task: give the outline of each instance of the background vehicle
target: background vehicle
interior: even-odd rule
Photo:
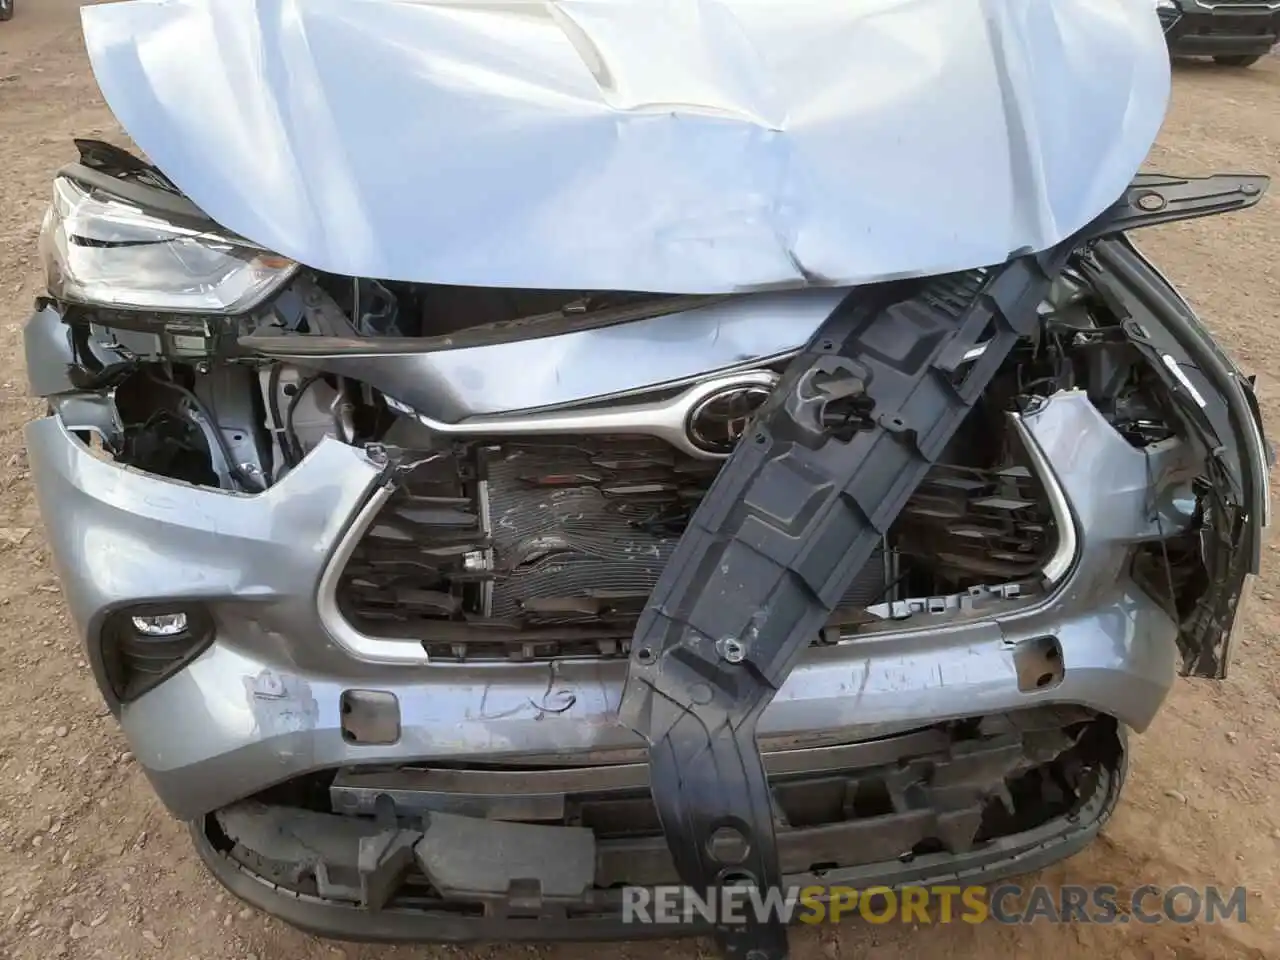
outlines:
[[[1222,65],[1244,67],[1254,64],[1280,41],[1280,3],[1236,0],[1157,0],[1157,11],[1165,27],[1167,41],[1172,54],[1178,56],[1209,56]]]
[[[0,0],[0,21],[6,21],[11,20],[14,14],[16,0]]]

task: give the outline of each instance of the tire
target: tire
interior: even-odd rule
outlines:
[[[1219,55],[1214,57],[1215,62],[1220,65],[1230,67],[1243,68],[1251,66],[1260,60],[1262,55]]]

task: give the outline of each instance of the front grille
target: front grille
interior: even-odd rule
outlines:
[[[1264,38],[1275,35],[1277,15],[1280,10],[1233,4],[1211,12],[1191,12],[1183,15],[1176,23],[1177,34],[1182,38],[1198,36],[1211,37],[1231,36]]]
[[[590,445],[561,441],[509,446],[489,459],[487,488],[492,539],[501,576],[494,582],[492,616],[533,626],[589,622],[616,626],[628,633],[676,545],[689,515],[715,476],[719,463],[683,457],[664,444],[645,440]]]
[[[635,625],[690,516],[719,471],[722,462],[694,459],[657,440],[640,437],[590,438],[551,437],[490,444],[480,440],[455,446],[452,455],[423,465],[391,496],[349,558],[336,594],[342,612],[362,633],[420,640],[434,661],[514,660],[625,656]],[[1025,466],[1009,464],[995,470],[943,465],[930,472],[890,535],[846,593],[832,621],[833,628],[874,620],[864,609],[894,598],[903,554],[924,558],[936,570],[968,571],[1002,583],[1034,573],[1055,544],[1052,517],[1038,478]]]
[[[1015,581],[1032,575],[1050,554],[1055,543],[1053,519],[1042,482],[1028,466],[1017,464],[991,471],[940,464],[928,474],[902,512],[898,524],[900,545],[914,556],[930,556],[937,566],[957,573],[978,574],[999,582]]]

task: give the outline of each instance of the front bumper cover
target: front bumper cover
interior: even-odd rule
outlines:
[[[129,603],[202,599],[213,613],[217,636],[204,653],[164,683],[116,711],[133,750],[165,805],[180,819],[194,819],[303,773],[342,766],[437,761],[471,762],[537,755],[628,763],[643,757],[643,741],[616,723],[627,663],[616,661],[464,667],[367,662],[356,657],[326,630],[315,603],[319,584],[351,521],[377,486],[381,470],[358,451],[335,442],[320,445],[287,479],[263,495],[239,495],[162,480],[100,460],[54,416],[27,425],[29,456],[48,536],[66,598],[104,692],[96,634],[108,611]],[[855,644],[816,647],[805,654],[760,720],[760,742],[765,751],[856,741],[972,714],[975,703],[997,712],[1051,703],[1087,705],[1141,731],[1153,718],[1175,677],[1175,628],[1164,611],[1128,578],[1129,547],[1158,533],[1145,512],[1149,464],[1124,444],[1083,395],[1065,393],[1024,422],[1055,477],[1076,525],[1078,544],[1071,571],[1049,601],[1000,619],[906,621],[904,630],[864,636]],[[394,745],[348,744],[342,735],[341,699],[349,689],[386,691],[398,701],[401,733]],[[1016,656],[1021,642],[1055,635],[1065,653],[1065,676],[1051,689],[1026,691],[1019,684]]]

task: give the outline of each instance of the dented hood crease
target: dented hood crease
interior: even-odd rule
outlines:
[[[133,140],[190,198],[226,228],[318,270],[386,279],[494,286],[722,293],[767,286],[846,285],[993,264],[1022,249],[1043,250],[1068,236],[1117,200],[1154,142],[1169,96],[1169,58],[1151,0],[222,0],[131,0],[82,8],[92,66],[107,102]]]

